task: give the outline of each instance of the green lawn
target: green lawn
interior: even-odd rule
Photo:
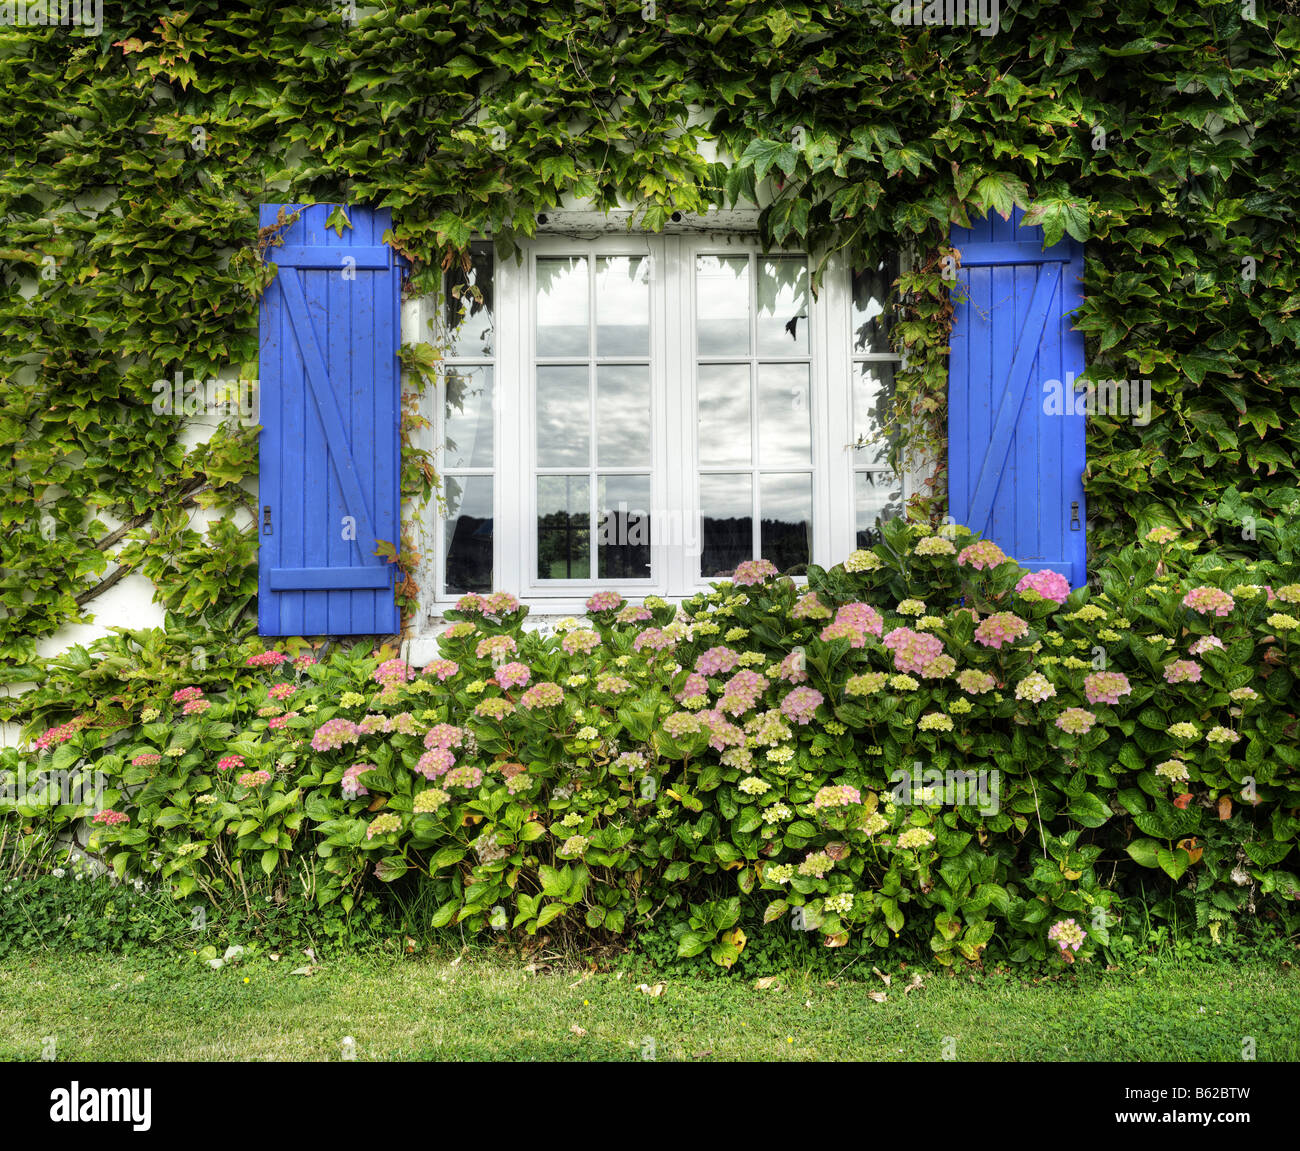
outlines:
[[[0,1060],[39,1059],[44,1037],[54,1035],[60,1060],[338,1060],[350,1035],[357,1060],[509,1059],[632,1060],[651,1054],[659,1060],[934,1060],[944,1058],[945,1040],[957,1060],[1237,1061],[1245,1036],[1254,1036],[1258,1060],[1300,1060],[1300,983],[1293,969],[1269,961],[1235,966],[1161,963],[1115,972],[1087,971],[1038,982],[1027,976],[930,974],[919,989],[903,994],[912,971],[893,973],[890,988],[867,969],[867,982],[848,971],[835,986],[796,974],[762,990],[737,978],[664,977],[660,996],[637,990],[644,977],[620,971],[529,973],[521,961],[477,952],[459,959],[369,956],[324,962],[312,976],[290,974],[305,958],[288,956],[210,970],[191,956],[158,955],[128,958],[29,952],[0,961]]]

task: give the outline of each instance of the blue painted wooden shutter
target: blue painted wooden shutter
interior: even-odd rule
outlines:
[[[1086,582],[1085,504],[1082,477],[1085,461],[1084,415],[1077,414],[1073,381],[1085,368],[1083,334],[1071,330],[1072,312],[1082,303],[1083,245],[1067,237],[1044,252],[1041,227],[1021,225],[1022,210],[1016,208],[1008,221],[992,212],[969,229],[953,228],[951,240],[961,252],[951,342],[948,425],[950,513],[955,520],[993,540],[1024,567],[1060,571],[1075,588]]]
[[[275,225],[280,208],[302,216],[280,233],[284,246],[268,248],[265,258],[279,269],[263,297],[260,316],[259,629],[260,635],[391,634],[399,630],[392,565],[376,553],[377,540],[398,543],[400,529],[399,430],[400,408],[400,257],[381,240],[390,223],[390,212],[346,208],[352,227],[338,233],[325,225],[332,205],[271,204],[260,207],[260,226]]]

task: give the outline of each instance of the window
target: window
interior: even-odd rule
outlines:
[[[502,589],[570,611],[597,588],[617,588],[632,597],[689,595],[748,559],[764,557],[796,577],[811,563],[831,565],[871,538],[876,518],[901,512],[902,489],[886,463],[884,442],[854,448],[853,440],[885,432],[896,358],[888,346],[889,289],[897,274],[894,261],[880,261],[862,274],[831,264],[816,298],[811,291],[809,257],[795,252],[763,253],[751,237],[707,235],[604,236],[594,239],[540,238],[529,243],[522,261],[495,262],[488,244],[475,244],[469,267],[448,273],[435,327],[446,348],[436,429],[447,510],[438,527],[437,603],[467,592]]]

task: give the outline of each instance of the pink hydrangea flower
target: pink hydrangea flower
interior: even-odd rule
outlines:
[[[284,663],[288,658],[285,654],[274,650],[270,650],[248,657],[246,661],[246,666],[268,666],[277,667]]]
[[[202,714],[211,707],[211,702],[205,699],[192,699],[184,704],[182,711],[184,715]]]
[[[130,822],[129,818],[126,814],[110,809],[105,809],[96,813],[92,818],[92,822],[103,825],[110,826],[114,826]]]
[[[778,569],[769,561],[765,559],[744,561],[738,565],[732,577],[732,582],[738,586],[752,586],[760,584],[769,578],[779,575]]]
[[[399,681],[408,681],[416,678],[416,672],[403,659],[395,658],[382,662],[373,673],[373,679],[377,682],[386,686]]]
[[[460,597],[455,604],[455,610],[464,613],[482,613],[485,609],[487,601],[484,596],[474,593],[469,593]]]
[[[586,611],[593,614],[617,609],[625,603],[623,597],[614,591],[601,591],[593,594],[585,603]]]
[[[476,657],[481,658],[503,659],[517,651],[517,645],[513,637],[506,635],[494,635],[485,638],[478,643],[475,650]]]
[[[236,754],[231,754],[220,758],[217,765],[219,770],[225,771],[237,768],[241,768],[245,766],[245,761],[243,756]]]
[[[706,678],[701,674],[693,672],[688,675],[683,690],[676,695],[677,701],[683,703],[706,698],[708,693],[708,686]]]
[[[832,615],[831,610],[820,602],[817,592],[811,591],[800,597],[796,602],[791,611],[792,617],[796,619],[829,619]]]
[[[532,709],[556,706],[563,702],[564,696],[563,690],[557,684],[549,682],[540,682],[525,692],[519,702],[525,708]]]
[[[1010,644],[1027,634],[1029,628],[1027,622],[1011,612],[1000,612],[989,616],[980,622],[975,631],[975,640],[985,646],[999,650],[1005,644]]]
[[[698,656],[695,663],[695,670],[704,676],[710,676],[731,671],[738,665],[740,657],[736,652],[726,646],[716,646],[709,649]]]
[[[502,665],[495,670],[494,677],[495,681],[502,690],[509,690],[513,687],[522,687],[527,685],[531,677],[531,670],[527,665],[519,662],[511,662]]]
[[[964,548],[959,552],[957,561],[960,566],[971,566],[977,570],[991,569],[1006,561],[1008,557],[997,544],[990,540],[981,540]]]
[[[1188,660],[1180,660],[1172,663],[1165,668],[1163,674],[1166,682],[1172,684],[1184,682],[1201,682],[1202,670],[1200,665],[1194,661]]]
[[[1182,600],[1183,605],[1201,614],[1213,614],[1220,617],[1228,615],[1235,605],[1233,597],[1228,593],[1220,589],[1208,586],[1199,586],[1189,591]]]
[[[487,597],[483,605],[485,613],[497,617],[515,612],[519,609],[519,600],[513,595],[503,591],[493,593]]]
[[[277,731],[283,729],[291,718],[297,717],[299,713],[296,711],[291,711],[282,715],[276,716],[269,720],[268,727],[270,731]]]
[[[312,654],[303,654],[294,659],[293,662],[295,667],[301,669],[316,665],[317,660]]]
[[[673,646],[674,641],[666,632],[658,628],[647,628],[636,636],[633,642],[633,649],[638,652],[648,647],[654,651],[663,651]]]
[[[702,710],[698,716],[699,721],[710,733],[708,744],[715,750],[720,752],[729,747],[743,747],[745,742],[745,733],[741,728],[727,720],[719,709]]]
[[[894,661],[896,669],[903,672],[914,671],[920,673],[932,662],[943,654],[943,644],[939,638],[928,634],[917,632],[905,627],[892,629],[883,639],[884,646],[894,652]]]
[[[76,733],[84,728],[89,721],[88,717],[84,715],[79,715],[66,723],[50,728],[34,741],[34,745],[37,750],[46,750],[51,747],[61,744],[72,738]]]
[[[295,686],[289,683],[279,683],[271,686],[268,690],[268,697],[274,700],[283,700],[294,694]]]
[[[965,692],[976,695],[986,693],[994,688],[997,682],[995,678],[990,674],[973,669],[965,669],[956,676],[957,683]]]
[[[353,799],[370,794],[361,782],[359,777],[364,773],[375,768],[372,764],[358,763],[346,769],[340,782],[340,788],[345,799]]]
[[[459,664],[450,659],[441,658],[428,663],[424,669],[426,674],[436,677],[440,682],[444,682],[459,672]]]
[[[1102,702],[1117,704],[1121,695],[1131,694],[1131,687],[1127,678],[1123,673],[1113,672],[1096,672],[1084,678],[1084,693],[1089,703],[1096,704]]]
[[[271,781],[271,775],[264,770],[257,770],[242,773],[237,779],[238,784],[243,787],[251,789],[262,785]]]
[[[810,687],[797,687],[786,695],[781,704],[781,711],[788,719],[801,725],[810,724],[816,710],[824,701],[822,693]]]
[[[859,790],[848,785],[833,785],[823,787],[815,794],[813,802],[814,807],[820,809],[861,804],[861,796]]]
[[[415,770],[430,780],[440,777],[449,771],[455,764],[455,755],[446,747],[434,747],[420,756],[417,762]]]
[[[806,657],[800,649],[789,653],[780,663],[778,675],[781,680],[792,683],[798,683],[806,681],[809,677],[806,668]]]
[[[1064,710],[1055,720],[1055,726],[1068,733],[1075,734],[1085,734],[1092,729],[1096,722],[1095,714],[1082,708],[1072,707]]]
[[[602,643],[600,636],[596,631],[586,628],[579,628],[566,633],[561,640],[561,648],[570,655],[580,654],[589,654]]]
[[[652,618],[652,612],[647,608],[641,605],[628,605],[621,609],[616,617],[617,622],[626,624],[628,623],[643,622]]]
[[[146,753],[135,756],[131,761],[132,766],[150,766],[157,765],[161,760],[161,755],[154,753]]]
[[[482,783],[483,773],[481,769],[468,765],[463,765],[448,772],[444,781],[445,786],[454,787],[476,788]]]
[[[327,721],[318,728],[312,737],[311,746],[314,751],[324,751],[340,748],[346,743],[355,743],[361,734],[356,724],[342,717],[335,717]]]
[[[425,735],[423,743],[426,749],[441,748],[447,749],[462,746],[465,733],[463,729],[454,725],[442,723],[433,726]]]
[[[1218,636],[1208,635],[1197,640],[1190,645],[1189,650],[1190,654],[1197,655],[1202,655],[1206,652],[1213,649],[1223,650],[1224,645]]]
[[[199,699],[203,696],[203,691],[200,687],[192,686],[178,690],[172,694],[172,703],[183,703]]]
[[[1063,575],[1050,569],[1025,574],[1016,585],[1015,591],[1024,593],[1027,589],[1037,592],[1043,599],[1059,604],[1063,604],[1070,593],[1069,583]]]
[[[719,703],[720,709],[730,715],[739,715],[751,709],[769,685],[768,679],[752,670],[745,669],[735,673],[724,686],[724,693]]]
[[[845,623],[861,632],[873,634],[879,638],[883,632],[883,618],[875,608],[863,602],[851,602],[841,606],[836,614],[834,623]]]

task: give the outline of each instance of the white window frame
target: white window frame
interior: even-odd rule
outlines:
[[[620,229],[612,235],[589,232],[582,238],[543,233],[523,243],[523,261],[494,259],[493,590],[511,591],[543,617],[583,614],[587,597],[597,589],[614,589],[633,601],[654,594],[674,602],[709,588],[709,579],[699,575],[700,518],[696,404],[695,256],[763,252],[753,232],[628,233]],[[531,356],[535,341],[535,259],[584,252],[589,255],[651,255],[650,374],[652,580],[536,581],[536,484],[533,424],[536,378]],[[840,252],[829,255],[817,295],[810,299],[810,418],[812,422],[813,528],[812,563],[826,568],[844,559],[856,546],[853,380],[857,361],[899,358],[854,354],[851,316],[852,286],[850,263]],[[435,620],[460,597],[444,593],[444,519],[431,504],[422,566],[418,578],[423,613]],[[442,330],[442,293],[408,304],[403,323],[413,343],[434,337]],[[435,443],[434,470],[444,475],[442,376],[426,394],[425,414]],[[904,501],[917,482],[914,468],[903,471]],[[811,272],[819,254],[792,249],[779,254],[804,254]],[[592,561],[595,565],[597,524],[592,524]],[[675,510],[675,522],[665,522],[664,509]]]

